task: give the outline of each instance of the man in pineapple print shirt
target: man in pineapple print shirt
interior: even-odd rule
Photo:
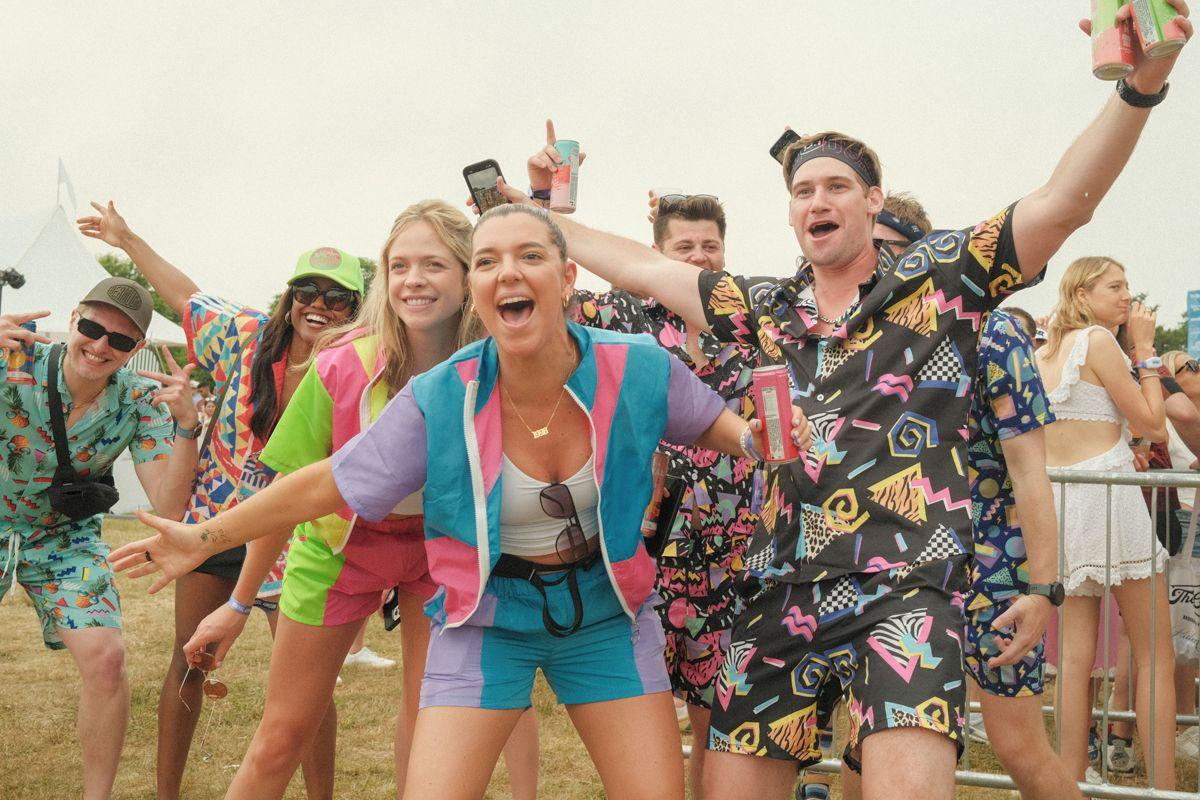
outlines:
[[[82,481],[106,475],[121,452],[130,450],[138,478],[155,509],[176,519],[182,516],[196,467],[197,416],[187,381],[187,371],[168,359],[171,374],[137,373],[123,367],[145,344],[145,332],[152,316],[152,301],[145,289],[130,280],[109,278],[97,284],[72,314],[65,345],[50,346],[49,339],[20,326],[47,315],[43,312],[0,316],[0,497],[0,599],[17,583],[25,590],[39,615],[45,647],[70,651],[82,678],[77,723],[84,764],[84,797],[88,800],[110,797],[129,715],[129,689],[125,670],[119,599],[107,559],[108,545],[100,539],[102,514],[74,520],[52,507],[48,495],[58,463],[50,411],[49,372],[52,358],[57,359],[57,380],[72,467]],[[171,412],[180,429],[173,431]]]

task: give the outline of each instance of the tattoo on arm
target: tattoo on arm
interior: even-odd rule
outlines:
[[[229,545],[230,539],[222,526],[205,525],[200,532],[200,539],[206,545],[214,546]]]

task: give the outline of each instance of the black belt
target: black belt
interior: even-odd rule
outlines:
[[[540,564],[508,554],[501,554],[491,574],[496,577],[516,578],[528,581],[536,587],[543,599],[543,623],[548,633],[559,638],[564,638],[574,633],[582,626],[583,608],[578,586],[577,572],[581,569],[588,569],[600,560],[601,554],[599,546],[584,558],[567,564]],[[566,581],[573,602],[574,617],[570,626],[563,626],[554,619],[549,609],[545,587],[559,585]],[[561,573],[557,578],[549,579],[542,576],[549,573]]]

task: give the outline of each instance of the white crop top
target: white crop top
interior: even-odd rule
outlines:
[[[1060,382],[1048,395],[1054,415],[1059,419],[1068,419],[1106,422],[1122,426],[1125,421],[1106,388],[1080,379],[1079,369],[1086,361],[1091,330],[1099,330],[1112,337],[1111,331],[1099,326],[1091,326],[1076,333],[1072,348],[1063,364]],[[1131,367],[1128,357],[1125,362]]]
[[[548,516],[542,508],[541,491],[550,484],[531,478],[503,455],[501,471],[501,501],[500,524],[501,553],[522,557],[555,554],[558,537],[567,525],[567,521]],[[599,528],[597,514],[598,492],[595,480],[593,455],[576,474],[562,482],[570,490],[578,518],[586,538],[595,536]]]

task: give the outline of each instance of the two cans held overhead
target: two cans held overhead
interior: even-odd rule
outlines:
[[[1092,0],[1092,34],[1093,74],[1103,80],[1117,80],[1130,74],[1134,66],[1134,54],[1133,43],[1136,36],[1143,52],[1150,58],[1164,57],[1177,52],[1185,42],[1185,37],[1177,21],[1178,14],[1167,0]],[[1131,6],[1130,23],[1118,22],[1116,13],[1124,5]]]

